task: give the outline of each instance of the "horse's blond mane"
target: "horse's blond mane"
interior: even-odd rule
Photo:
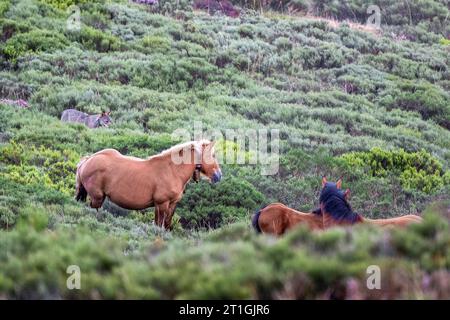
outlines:
[[[160,152],[159,154],[155,155],[156,156],[167,156],[180,151],[193,145],[197,152],[201,153],[203,143],[204,144],[208,144],[212,142],[206,139],[201,139],[203,140],[194,141],[190,141],[178,144]]]

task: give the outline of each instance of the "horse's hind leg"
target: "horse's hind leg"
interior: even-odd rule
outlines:
[[[97,209],[98,212],[99,207],[100,209],[105,199],[105,195],[101,194],[97,194],[92,196],[91,195],[90,206],[93,208]]]

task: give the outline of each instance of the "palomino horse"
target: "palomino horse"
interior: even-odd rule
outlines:
[[[155,206],[155,224],[170,229],[172,217],[174,213],[176,205],[181,199],[184,190],[191,176],[197,183],[202,173],[213,183],[220,182],[222,174],[214,153],[214,143],[207,140],[202,140],[180,144],[147,159],[141,159],[120,154],[117,150],[111,149],[102,150],[90,156],[82,158],[77,166],[76,181],[76,199],[85,201],[88,194],[90,198],[90,206],[97,209],[101,207],[106,197],[116,204],[123,208],[137,210]]]
[[[272,203],[256,212],[252,218],[252,224],[256,231],[260,233],[266,233],[278,235],[282,235],[287,231],[300,224],[306,225],[313,230],[318,230],[322,229],[322,217],[320,214],[320,209],[316,210],[311,213],[305,213],[292,209],[281,203]]]
[[[422,217],[415,215],[406,215],[398,217],[385,219],[371,219],[365,218],[353,211],[348,201],[350,190],[342,191],[341,186],[343,181],[340,179],[335,183],[327,181],[326,177],[322,177],[322,190],[320,196],[320,211],[322,215],[324,229],[338,225],[351,225],[357,223],[367,223],[379,226],[398,226],[403,227],[413,223],[418,223],[422,221]]]

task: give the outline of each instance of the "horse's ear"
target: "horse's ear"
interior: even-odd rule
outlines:
[[[336,183],[336,187],[339,189],[341,189],[342,185],[342,179],[339,179]]]
[[[346,189],[344,193],[344,197],[346,200],[350,197],[351,191],[350,193],[350,189]]]
[[[210,145],[211,148],[215,145],[216,141],[212,141],[211,140]]]
[[[322,187],[326,187],[325,186],[327,182],[327,180],[326,176],[323,176],[322,179]]]

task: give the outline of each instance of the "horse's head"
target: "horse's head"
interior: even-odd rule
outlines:
[[[199,172],[209,178],[212,183],[216,183],[220,181],[222,177],[222,173],[218,162],[215,155],[214,144],[216,143],[213,141],[204,140],[199,142],[198,142],[201,156],[200,161],[196,161],[196,167],[194,175],[194,180],[198,181],[199,177]]]
[[[110,112],[102,112],[99,116],[97,120],[96,121],[97,126],[100,127],[108,127],[112,122],[112,121],[110,117]]]
[[[328,182],[325,176],[322,179],[322,189],[320,195],[320,206],[322,214],[326,213],[330,215],[337,220],[345,220],[353,223],[359,219],[359,215],[353,211],[348,201],[350,191],[348,188],[345,192],[341,189],[342,185],[342,181],[340,178],[336,183],[332,182]]]
[[[198,141],[192,141],[172,148],[167,151],[171,153],[171,161],[177,165],[188,165],[190,169],[194,164],[192,177],[194,181],[199,182],[201,174],[205,176],[212,182],[215,183],[220,181],[222,177],[221,169],[215,156],[214,147],[214,142],[207,140],[202,140]]]
[[[322,181],[322,190],[321,195],[322,193],[331,192],[335,192],[342,196],[345,200],[347,202],[350,195],[350,190],[348,189],[347,188],[344,192],[342,189],[342,179],[340,179],[336,182],[329,182],[325,176],[323,176]]]

